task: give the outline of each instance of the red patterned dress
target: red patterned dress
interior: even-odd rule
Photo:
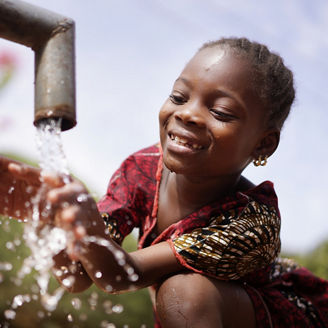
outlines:
[[[162,159],[158,146],[153,146],[135,153],[126,159],[110,180],[107,193],[98,203],[98,207],[110,231],[112,238],[119,243],[136,227],[140,230],[139,249],[164,241],[169,242],[176,257],[182,265],[195,272],[222,280],[233,280],[241,283],[252,300],[255,310],[257,327],[328,327],[328,282],[313,275],[307,269],[299,267],[290,260],[279,258],[280,246],[280,216],[277,204],[277,198],[271,182],[267,181],[245,192],[222,198],[205,206],[170,226],[159,235],[154,232],[157,212],[159,189],[162,171]]]

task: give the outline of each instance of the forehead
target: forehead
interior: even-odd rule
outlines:
[[[197,53],[188,63],[182,72],[180,76],[181,77],[189,81],[195,87],[202,87],[205,89],[220,89],[231,93],[246,103],[261,103],[260,98],[255,87],[254,78],[256,77],[256,73],[248,60],[237,55],[227,48],[215,46],[203,49]]]
[[[211,80],[214,82],[222,83],[222,79],[226,81],[227,86],[235,86],[242,89],[244,87],[249,88],[249,83],[252,76],[252,71],[251,66],[247,60],[236,56],[231,50],[220,47],[212,47],[206,48],[200,51],[188,62],[181,75],[189,75],[191,78],[207,80]]]

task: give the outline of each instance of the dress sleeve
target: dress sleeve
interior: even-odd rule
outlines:
[[[127,170],[133,170],[133,161],[131,157],[124,161],[118,170],[113,175],[108,185],[106,195],[97,203],[98,209],[108,229],[110,237],[120,245],[125,237],[131,232],[134,227],[138,226],[138,215],[133,206],[136,191],[135,190],[135,182],[128,178]]]
[[[236,280],[241,278],[249,273],[260,269],[272,263],[276,258],[280,251],[280,220],[279,215],[274,207],[269,207],[252,200],[244,208],[238,215],[237,211],[231,210],[227,213],[220,215],[211,219],[209,226],[202,228],[197,228],[189,233],[184,234],[174,239],[169,241],[176,257],[182,265],[196,272],[201,273],[223,280]]]

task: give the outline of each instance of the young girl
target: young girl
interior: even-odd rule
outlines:
[[[266,46],[241,38],[226,38],[204,44],[189,62],[175,82],[172,92],[159,112],[160,145],[155,145],[137,152],[126,159],[110,180],[107,193],[97,205],[90,196],[81,199],[77,196],[88,193],[80,182],[73,180],[65,185],[59,177],[43,177],[49,188],[44,200],[51,203],[52,211],[48,221],[74,234],[66,250],[55,256],[57,278],[62,280],[68,276],[75,276],[74,283],[69,289],[73,292],[83,291],[93,282],[103,290],[114,293],[150,286],[158,327],[328,327],[328,283],[290,261],[278,258],[280,247],[280,216],[273,184],[267,180],[256,187],[241,175],[246,166],[252,162],[257,166],[265,165],[278,146],[280,132],[294,99],[293,75],[280,56],[269,51]],[[35,191],[40,183],[39,170],[2,158],[0,174],[2,183],[1,195],[5,195],[15,178],[15,188],[6,204],[0,202],[2,213],[14,216],[18,209],[22,218],[31,214],[22,205],[32,195],[25,192],[26,185],[33,185]],[[139,250],[126,254],[119,245],[135,226],[140,229]],[[79,270],[70,270],[72,260],[77,261]]]

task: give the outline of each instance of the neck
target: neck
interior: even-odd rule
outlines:
[[[193,207],[195,209],[229,194],[236,190],[240,180],[241,175],[239,174],[222,177],[191,177],[171,172],[166,168],[164,167],[162,183],[163,183],[162,187],[166,192],[170,199],[177,199],[178,205],[182,208],[189,208]]]

